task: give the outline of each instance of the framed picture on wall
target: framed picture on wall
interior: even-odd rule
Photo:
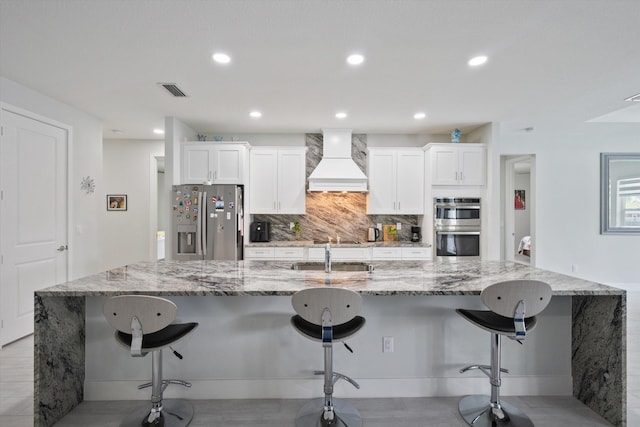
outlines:
[[[518,210],[519,209],[525,209],[525,190],[515,190],[514,199],[514,209]]]
[[[107,195],[107,211],[127,211],[127,195]]]

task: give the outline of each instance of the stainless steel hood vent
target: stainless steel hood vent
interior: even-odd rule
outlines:
[[[323,129],[323,157],[308,179],[309,185],[308,190],[311,192],[321,192],[325,191],[336,192],[367,192],[367,177],[353,160],[351,155],[352,135],[351,129]]]

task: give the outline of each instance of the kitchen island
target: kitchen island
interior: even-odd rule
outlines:
[[[626,292],[619,289],[514,263],[497,261],[433,262],[394,261],[390,262],[372,262],[374,273],[356,272],[293,271],[289,262],[264,262],[252,261],[230,262],[200,261],[185,262],[163,261],[155,263],[140,263],[37,291],[35,299],[35,426],[50,426],[85,399],[85,389],[88,385],[86,366],[94,362],[96,341],[123,353],[112,340],[96,332],[105,322],[97,320],[96,309],[106,297],[124,294],[143,294],[177,298],[179,316],[190,313],[183,308],[192,304],[204,307],[198,314],[202,329],[212,322],[211,333],[219,332],[220,336],[210,338],[211,346],[220,341],[233,353],[233,341],[247,346],[247,352],[236,346],[235,358],[250,360],[241,369],[252,371],[257,360],[271,370],[270,359],[287,358],[286,365],[307,357],[278,351],[279,347],[287,347],[288,335],[292,329],[285,323],[292,311],[283,308],[291,295],[301,289],[318,286],[340,286],[359,292],[365,299],[366,315],[371,332],[382,331],[402,314],[411,311],[413,323],[429,317],[431,311],[437,313],[438,325],[444,332],[447,343],[430,342],[428,347],[420,346],[419,338],[408,353],[420,359],[419,364],[428,364],[430,353],[440,353],[468,338],[457,335],[457,325],[453,308],[442,308],[452,301],[457,305],[481,307],[478,296],[486,286],[499,281],[514,279],[535,279],[550,283],[559,308],[566,309],[568,342],[558,344],[548,334],[557,317],[550,317],[546,330],[542,321],[525,346],[529,351],[521,355],[524,363],[546,353],[563,358],[553,363],[568,365],[573,395],[617,427],[626,425]],[[356,354],[356,358],[367,358],[380,377],[380,367],[391,366],[388,359],[378,362],[364,337],[358,344],[366,350]],[[274,312],[243,312],[236,302],[252,300],[251,311],[275,299],[282,303]],[[264,328],[257,332],[270,332],[264,349],[250,348],[257,326],[271,322],[273,329]],[[220,333],[221,323],[215,319],[227,307],[226,330]],[[461,319],[462,329],[474,335],[483,335]],[[215,351],[210,354],[196,351],[193,357],[215,358]],[[483,377],[478,379],[484,393],[488,392],[488,381]],[[251,379],[254,385],[264,371],[256,370]],[[478,355],[488,356],[488,345],[477,350]],[[562,348],[560,357],[544,345]],[[264,357],[252,359],[244,353],[264,353]],[[451,366],[440,364],[434,370],[456,370]],[[415,384],[401,373],[402,384]],[[272,392],[264,388],[264,396],[275,397]],[[381,324],[375,322],[378,315],[386,320]],[[518,365],[525,374],[530,367]],[[452,355],[444,354],[440,358],[451,359]],[[281,368],[284,377],[292,375]],[[314,346],[310,354],[320,353]],[[106,364],[109,358],[99,353]],[[221,392],[234,393],[230,387]],[[416,386],[416,394],[425,391]],[[275,384],[278,377],[266,382]],[[385,305],[380,301],[394,301]],[[197,394],[194,398],[207,398]]]

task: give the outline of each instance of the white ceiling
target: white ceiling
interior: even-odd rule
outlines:
[[[619,122],[619,116],[605,116],[629,107],[624,122],[640,122],[638,103],[624,102],[624,98],[640,93],[640,0],[489,1],[485,0],[341,0],[90,0],[0,0],[0,75],[51,96],[103,120],[105,138],[163,138],[153,134],[151,129],[164,126],[164,116],[174,116],[205,134],[316,132],[325,127],[342,127],[368,133],[449,133],[455,126],[467,131],[492,121],[535,127],[544,122],[581,123],[597,118],[601,121]],[[176,83],[189,97],[174,98],[157,85],[158,81]],[[366,55],[365,63],[356,69],[347,65],[344,58],[354,51]],[[222,67],[211,60],[212,52],[225,51],[233,58],[231,63]],[[467,67],[467,59],[478,54],[489,55],[489,61],[478,69]],[[263,111],[263,118],[253,120],[247,115],[253,108]],[[340,121],[333,116],[338,111],[347,111],[348,118]],[[428,114],[421,122],[412,117],[419,110]]]

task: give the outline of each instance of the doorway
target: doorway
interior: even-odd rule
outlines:
[[[535,195],[535,155],[525,155],[523,156],[503,156],[504,164],[504,182],[502,199],[504,203],[503,213],[504,223],[503,256],[505,260],[535,266],[535,223],[534,219]]]
[[[65,282],[68,274],[67,196],[68,190],[67,166],[70,128],[13,107],[2,106],[2,133],[0,139],[0,249],[0,317],[2,324],[0,335],[0,347],[34,332],[34,291]]]

